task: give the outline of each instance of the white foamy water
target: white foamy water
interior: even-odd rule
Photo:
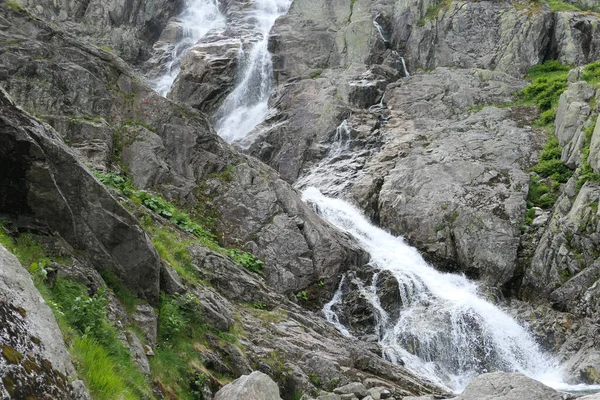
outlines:
[[[240,61],[241,68],[238,74],[237,85],[229,95],[215,115],[215,127],[218,134],[227,141],[231,142],[244,137],[259,124],[264,121],[269,111],[268,104],[269,95],[273,86],[273,71],[271,55],[268,50],[268,41],[269,33],[277,18],[286,13],[292,0],[255,0],[254,16],[258,22],[257,27],[260,39],[247,50],[243,49]]]
[[[155,81],[151,82],[154,89],[159,93],[165,97],[170,90],[181,69],[180,62],[181,57],[197,43],[202,38],[208,34],[211,30],[225,28],[226,22],[224,15],[219,11],[219,0],[187,0],[183,13],[178,18],[181,27],[182,35],[179,41],[175,45],[165,49],[168,54],[168,59],[163,68],[163,72]]]
[[[400,317],[394,320],[381,308],[376,292],[376,275],[368,287],[358,285],[365,299],[370,302],[376,317],[381,344],[384,350],[384,357],[393,362],[403,361],[408,369],[425,378],[456,392],[461,392],[470,380],[481,373],[499,370],[520,372],[559,390],[579,390],[586,386],[564,384],[560,366],[552,357],[543,353],[531,335],[511,317],[494,305],[478,295],[477,284],[460,275],[442,273],[429,266],[417,250],[407,245],[403,239],[392,235],[370,223],[357,208],[340,199],[327,198],[315,187],[303,191],[303,200],[312,205],[322,217],[340,229],[349,233],[369,252],[374,269],[389,271],[398,282],[401,301]],[[341,322],[340,305],[343,300],[343,280],[332,301],[325,306],[324,316],[346,335],[351,334]]]

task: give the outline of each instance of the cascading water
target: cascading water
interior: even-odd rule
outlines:
[[[327,197],[319,190],[338,196],[343,192],[343,186],[337,185],[335,180],[327,179],[327,174],[335,176],[340,160],[352,158],[350,127],[345,120],[336,131],[335,140],[327,156],[306,176],[297,182],[296,187],[303,188],[303,200],[311,205],[326,220],[354,237],[370,255],[370,264],[376,271],[368,285],[356,277],[344,276],[332,300],[324,306],[323,315],[345,336],[352,335],[344,324],[344,294],[347,290],[348,278],[370,306],[376,321],[375,330],[378,334],[384,357],[393,362],[402,361],[408,369],[427,379],[456,392],[461,392],[472,378],[482,373],[499,370],[520,372],[557,389],[568,390],[581,390],[583,385],[570,385],[563,383],[562,373],[557,361],[542,352],[532,336],[510,316],[478,295],[478,285],[463,276],[438,272],[423,259],[417,250],[407,245],[402,238],[395,237],[370,223],[359,210],[343,200]],[[381,271],[388,271],[397,282],[400,311],[392,316],[381,306],[377,283]]]
[[[462,391],[470,379],[483,372],[496,370],[517,371],[558,389],[577,389],[562,382],[561,371],[556,361],[544,354],[529,333],[508,315],[489,302],[478,296],[477,285],[463,276],[440,273],[426,263],[417,250],[407,245],[402,238],[395,237],[371,224],[360,211],[345,201],[326,197],[315,187],[303,191],[303,200],[313,205],[320,215],[338,228],[351,234],[370,253],[372,266],[376,269],[389,271],[396,279],[400,288],[401,308],[400,316],[394,321],[379,304],[375,286],[376,275],[369,287],[359,287],[365,299],[370,302],[373,310],[377,314],[377,329],[385,357],[396,363],[400,358],[408,369],[456,392]],[[340,310],[343,299],[343,280],[332,301],[325,306],[323,315],[345,335],[349,335],[348,329],[341,324]]]
[[[224,28],[226,24],[224,15],[219,11],[219,0],[187,0],[183,13],[178,18],[180,23],[182,32],[182,37],[174,46],[170,46],[164,50],[167,55],[167,61],[164,65],[163,72],[152,84],[155,90],[162,95],[165,96],[170,90],[181,69],[180,62],[181,57],[199,41],[203,37],[212,30]]]
[[[227,141],[232,142],[245,136],[266,118],[268,111],[268,100],[273,84],[273,72],[271,55],[268,50],[268,39],[269,33],[277,18],[287,12],[292,0],[256,0],[254,14],[258,24],[260,38],[249,51],[244,51],[242,55],[240,73],[236,87],[228,96],[216,114],[215,119],[215,126],[217,133]]]

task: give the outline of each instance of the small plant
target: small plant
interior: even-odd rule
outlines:
[[[296,295],[297,298],[306,302],[310,301],[309,300],[307,290],[301,290],[303,291],[299,291]]]
[[[251,302],[250,304],[253,308],[261,310],[266,310],[267,308],[267,304],[261,301]]]
[[[225,251],[234,261],[250,271],[262,275],[264,266],[264,262],[258,259],[250,253],[242,251],[238,249],[229,249]]]
[[[319,288],[323,288],[325,285],[325,281],[323,280],[319,280],[319,282],[317,284]]]

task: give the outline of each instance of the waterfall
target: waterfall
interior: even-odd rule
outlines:
[[[363,296],[371,305],[377,320],[377,329],[385,357],[394,363],[401,359],[407,368],[425,378],[456,392],[462,391],[470,379],[481,373],[499,370],[520,372],[555,388],[576,390],[582,387],[564,384],[559,364],[551,357],[541,352],[538,345],[529,333],[507,314],[477,294],[477,284],[460,275],[441,273],[426,263],[417,250],[407,245],[401,237],[395,237],[370,223],[357,208],[340,199],[329,198],[313,187],[303,191],[303,200],[312,205],[322,217],[340,229],[352,235],[370,255],[372,268],[389,271],[398,282],[401,301],[401,315],[394,321],[381,307],[376,293],[375,276],[369,287],[358,285]],[[324,316],[346,336],[351,333],[341,323],[339,313],[342,307],[344,278],[333,298],[324,308]]]
[[[406,77],[409,77],[410,75],[407,69],[404,57],[400,57],[402,63],[403,69],[403,71]]]
[[[373,20],[373,23],[380,36],[384,43],[389,44],[389,40],[385,35],[381,26],[376,20]]]
[[[227,141],[231,142],[244,137],[253,129],[265,119],[268,113],[268,100],[273,84],[273,72],[271,55],[268,50],[268,43],[269,33],[277,18],[287,12],[292,0],[256,0],[255,5],[254,16],[258,22],[259,40],[248,51],[244,51],[242,67],[238,75],[236,86],[226,99],[215,115],[215,126],[217,133]]]
[[[151,84],[156,91],[164,96],[169,92],[173,84],[181,69],[180,62],[181,57],[199,41],[203,37],[212,30],[226,27],[225,18],[219,9],[219,0],[187,0],[183,13],[178,17],[181,28],[181,37],[175,45],[170,45],[163,49],[167,56],[167,61],[163,68],[162,74],[155,80]]]
[[[327,189],[327,194],[337,195],[343,192],[351,183],[354,177],[358,174],[361,169],[362,163],[358,163],[350,150],[351,136],[352,131],[350,125],[345,119],[336,129],[331,146],[327,154],[308,175],[301,177],[293,186],[300,190],[310,186],[316,186],[322,188]]]

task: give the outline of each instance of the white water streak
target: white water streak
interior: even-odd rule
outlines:
[[[169,92],[181,69],[180,62],[181,57],[195,45],[198,41],[212,30],[224,28],[226,24],[224,15],[219,11],[219,0],[187,0],[183,13],[178,18],[181,26],[182,36],[178,42],[171,48],[167,49],[169,60],[163,68],[163,74],[154,81],[152,85],[157,92],[164,96]]]
[[[256,0],[254,14],[257,20],[260,39],[245,56],[242,70],[236,86],[226,99],[216,114],[216,121],[215,126],[217,133],[227,141],[231,142],[244,137],[259,124],[264,121],[269,111],[268,100],[273,84],[273,71],[271,55],[268,50],[268,43],[269,33],[277,18],[287,12],[292,0]]]
[[[478,296],[476,284],[463,276],[440,273],[426,263],[417,250],[407,245],[402,238],[395,237],[370,223],[359,210],[343,200],[325,197],[315,187],[304,190],[303,200],[313,205],[322,217],[340,229],[349,233],[370,253],[372,266],[378,269],[390,271],[399,283],[402,306],[400,318],[391,324],[385,319],[380,319],[381,343],[384,349],[384,355],[392,361],[402,360],[409,369],[426,378],[455,391],[462,391],[471,378],[490,369],[521,372],[550,386],[565,389],[562,374],[557,362],[543,353],[530,334],[507,314],[494,305]],[[342,294],[336,292],[336,302],[341,304]],[[379,304],[371,304],[375,309],[380,308]],[[326,314],[339,322],[339,318]]]

